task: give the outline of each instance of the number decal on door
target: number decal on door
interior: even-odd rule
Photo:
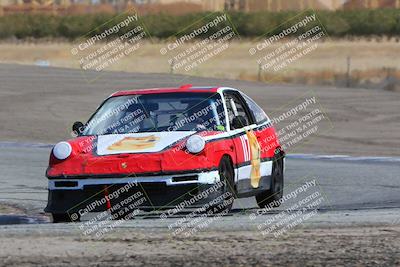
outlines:
[[[246,135],[241,136],[240,139],[242,143],[243,150],[244,156],[244,160],[245,162],[250,161],[251,165],[251,170],[250,174],[251,186],[254,188],[258,188],[261,177],[260,167],[261,165],[260,157],[261,151],[260,146],[256,137],[253,131],[247,131],[246,129]]]

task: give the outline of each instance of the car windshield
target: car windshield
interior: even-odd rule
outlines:
[[[202,131],[206,130],[215,131],[225,131],[225,116],[224,116],[222,100],[219,94],[213,93],[162,93],[155,94],[131,95],[112,97],[105,101],[102,105],[86,124],[82,135],[94,135],[119,134],[145,132],[180,131]]]

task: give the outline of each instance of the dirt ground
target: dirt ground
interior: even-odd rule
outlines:
[[[24,214],[25,212],[25,211],[17,207],[9,205],[6,205],[2,203],[0,203],[0,215],[5,214]]]
[[[266,72],[266,76],[261,79],[268,82],[277,82],[288,79],[295,82],[312,83],[319,79],[319,84],[327,84],[336,75],[345,75],[347,68],[347,57],[351,56],[350,68],[354,75],[354,79],[361,80],[365,79],[372,80],[379,78],[383,75],[387,75],[384,68],[400,69],[399,61],[400,47],[396,41],[380,39],[379,41],[363,39],[355,41],[341,40],[332,40],[326,36],[321,44],[313,51],[280,72]],[[258,80],[258,65],[255,58],[250,56],[248,50],[256,44],[256,41],[245,40],[230,43],[228,49],[217,56],[212,58],[195,70],[190,72],[176,71],[175,73],[217,78],[251,80]],[[73,44],[65,42],[55,43],[0,43],[0,50],[8,52],[0,54],[0,63],[13,63],[33,65],[44,63],[57,67],[80,68],[79,60],[70,53]],[[140,48],[129,56],[123,58],[105,70],[147,73],[169,73],[171,68],[166,57],[160,55],[160,49],[165,46],[165,42],[156,42],[144,41]],[[275,49],[282,44],[272,44],[271,50]],[[185,44],[181,50],[189,48],[192,44]]]
[[[288,236],[276,239],[267,239],[254,231],[239,231],[234,233],[221,231],[202,232],[188,238],[178,237],[172,243],[167,233],[156,230],[139,230],[121,229],[100,240],[85,238],[75,234],[66,234],[62,232],[50,233],[36,231],[28,237],[24,236],[24,231],[3,236],[0,245],[0,266],[145,266],[149,265],[158,266],[307,266],[398,266],[400,262],[400,226],[363,226],[365,227],[318,228],[300,229],[292,231]]]

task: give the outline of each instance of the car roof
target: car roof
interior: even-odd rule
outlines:
[[[132,90],[119,91],[112,94],[111,97],[118,96],[128,95],[143,94],[149,94],[170,93],[184,92],[187,93],[197,93],[202,92],[217,93],[220,88],[224,88],[225,87],[213,86],[194,86],[191,84],[186,84],[179,87],[163,88],[138,89]]]

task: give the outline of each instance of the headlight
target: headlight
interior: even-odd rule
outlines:
[[[189,137],[186,143],[186,147],[190,153],[198,153],[202,151],[204,149],[205,145],[205,141],[201,136],[197,135],[191,135],[193,136]]]
[[[71,145],[67,142],[60,142],[56,144],[53,149],[53,154],[57,159],[62,160],[63,160],[70,156],[72,149]]]

